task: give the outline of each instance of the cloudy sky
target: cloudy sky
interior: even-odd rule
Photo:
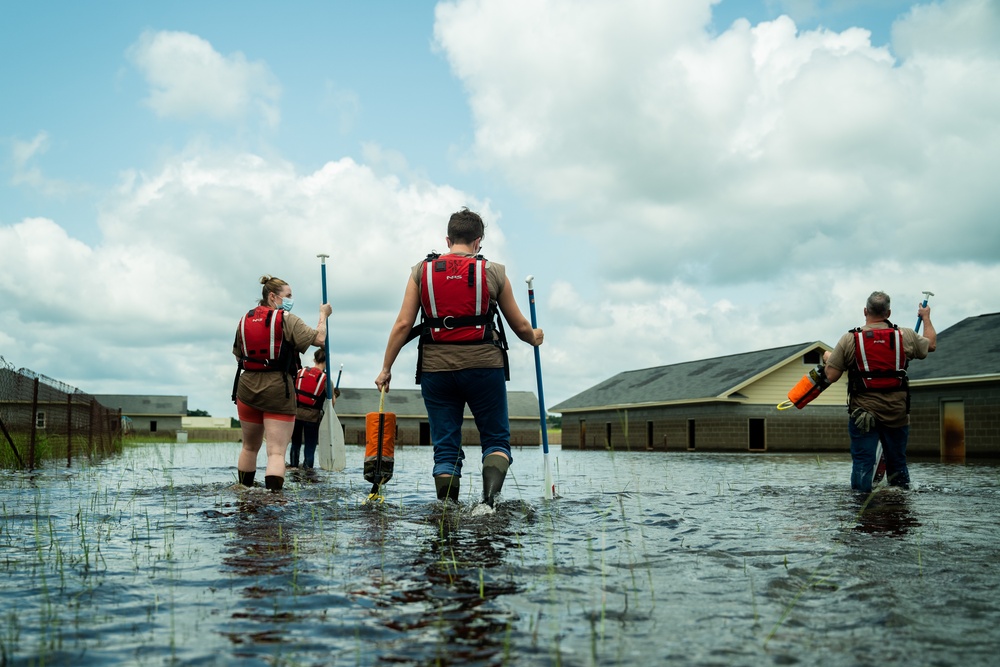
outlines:
[[[334,363],[344,363],[343,387],[372,387],[411,265],[432,249],[443,250],[447,216],[464,205],[480,212],[488,224],[483,254],[505,265],[523,311],[529,310],[524,276],[534,274],[547,405],[551,406],[620,371],[836,337],[861,321],[864,298],[875,288],[890,292],[897,322],[912,327],[922,290],[933,290],[934,320],[939,329],[1000,307],[1000,4],[993,0],[951,0],[921,3],[893,0],[490,0],[279,3],[242,0],[211,2],[6,3],[0,22],[0,288],[0,357],[90,392],[188,395],[190,408],[235,417],[230,395],[235,363],[230,350],[237,319],[259,298],[261,274],[279,275],[292,284],[296,313],[315,325],[321,294],[319,253],[327,253]],[[511,389],[535,390],[532,350],[513,340]],[[394,387],[411,387],[415,350],[411,345],[394,367]]]

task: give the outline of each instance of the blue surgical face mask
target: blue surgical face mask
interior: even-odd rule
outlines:
[[[281,308],[286,312],[290,312],[292,309],[294,303],[294,299],[289,297],[282,297],[282,301]]]

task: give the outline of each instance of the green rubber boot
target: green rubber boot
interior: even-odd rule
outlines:
[[[265,475],[265,487],[273,492],[282,491],[284,481],[284,477],[273,475]]]
[[[237,470],[239,483],[247,487],[252,487],[254,482],[255,471],[250,471],[248,472]]]
[[[491,454],[486,456],[483,462],[483,495],[482,502],[492,507],[495,505],[496,497],[501,491],[510,462],[507,458],[499,454]]]
[[[438,500],[442,500],[449,499],[457,503],[459,500],[460,478],[453,476],[439,476],[434,478],[437,496]]]

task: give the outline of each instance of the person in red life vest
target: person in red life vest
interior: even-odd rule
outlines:
[[[295,388],[297,405],[294,428],[289,451],[289,467],[296,468],[300,466],[300,450],[304,443],[304,454],[302,460],[303,469],[313,469],[315,454],[319,439],[319,428],[324,412],[323,407],[326,396],[327,377],[325,372],[326,358],[324,350],[320,348],[315,351],[313,356],[314,364],[309,368],[302,368],[298,371],[295,381]],[[340,392],[336,387],[331,404],[335,404]]]
[[[392,366],[404,344],[419,335],[417,379],[426,408],[434,452],[433,474],[438,499],[458,500],[464,454],[461,440],[465,406],[469,407],[479,431],[483,471],[483,502],[493,506],[502,486],[509,466],[512,462],[506,386],[508,376],[507,347],[499,312],[519,339],[535,347],[543,343],[543,330],[534,328],[519,310],[503,265],[488,261],[480,255],[485,226],[479,215],[465,208],[449,217],[446,240],[448,252],[440,256],[432,254],[411,268],[400,311],[389,335],[382,368],[374,383],[380,389],[389,390]],[[414,327],[418,313],[422,315],[421,323]]]
[[[852,489],[870,493],[878,443],[881,439],[885,456],[887,481],[890,485],[908,488],[910,481],[906,458],[909,427],[909,391],[906,369],[910,359],[923,359],[936,348],[936,331],[930,319],[930,307],[918,305],[918,314],[923,323],[924,335],[907,328],[900,329],[890,322],[890,296],[878,290],[869,296],[864,311],[865,325],[843,334],[833,351],[824,353],[825,377],[830,383],[838,381],[844,372],[848,372],[848,428],[851,440],[852,469],[851,480]]]
[[[267,440],[267,461],[265,473],[265,487],[277,492],[283,486],[285,471],[285,451],[293,433],[296,411],[296,395],[293,384],[299,365],[299,355],[311,346],[323,346],[326,334],[326,320],[333,310],[329,304],[321,305],[318,325],[314,330],[291,311],[293,300],[291,287],[281,279],[265,275],[261,278],[262,296],[257,306],[242,317],[237,328],[233,352],[239,361],[233,393],[242,429],[243,442],[237,465],[238,481],[245,486],[253,486],[257,456],[263,440]]]

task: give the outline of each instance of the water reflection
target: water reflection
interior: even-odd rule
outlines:
[[[373,583],[375,587],[354,593],[374,598],[381,625],[403,636],[404,640],[378,646],[378,662],[444,665],[493,665],[501,661],[516,615],[495,603],[502,596],[517,593],[521,587],[510,569],[504,567],[508,550],[518,547],[510,524],[518,514],[518,503],[500,504],[494,514],[479,517],[471,515],[471,508],[436,503],[422,524],[431,533],[410,563],[401,564],[392,575]]]
[[[905,491],[894,489],[882,489],[871,494],[860,494],[856,500],[856,524],[853,531],[871,534],[884,534],[896,537],[902,537],[921,524],[911,512]]]
[[[236,575],[239,581],[248,584],[239,592],[248,602],[245,608],[232,610],[231,616],[237,627],[221,633],[237,646],[280,643],[283,638],[282,625],[296,619],[296,614],[283,610],[277,599],[294,593],[297,550],[290,522],[285,520],[283,511],[290,500],[284,496],[257,489],[243,491],[236,506],[234,532],[234,537],[226,543],[222,564]],[[250,654],[237,650],[235,657],[246,657]]]

